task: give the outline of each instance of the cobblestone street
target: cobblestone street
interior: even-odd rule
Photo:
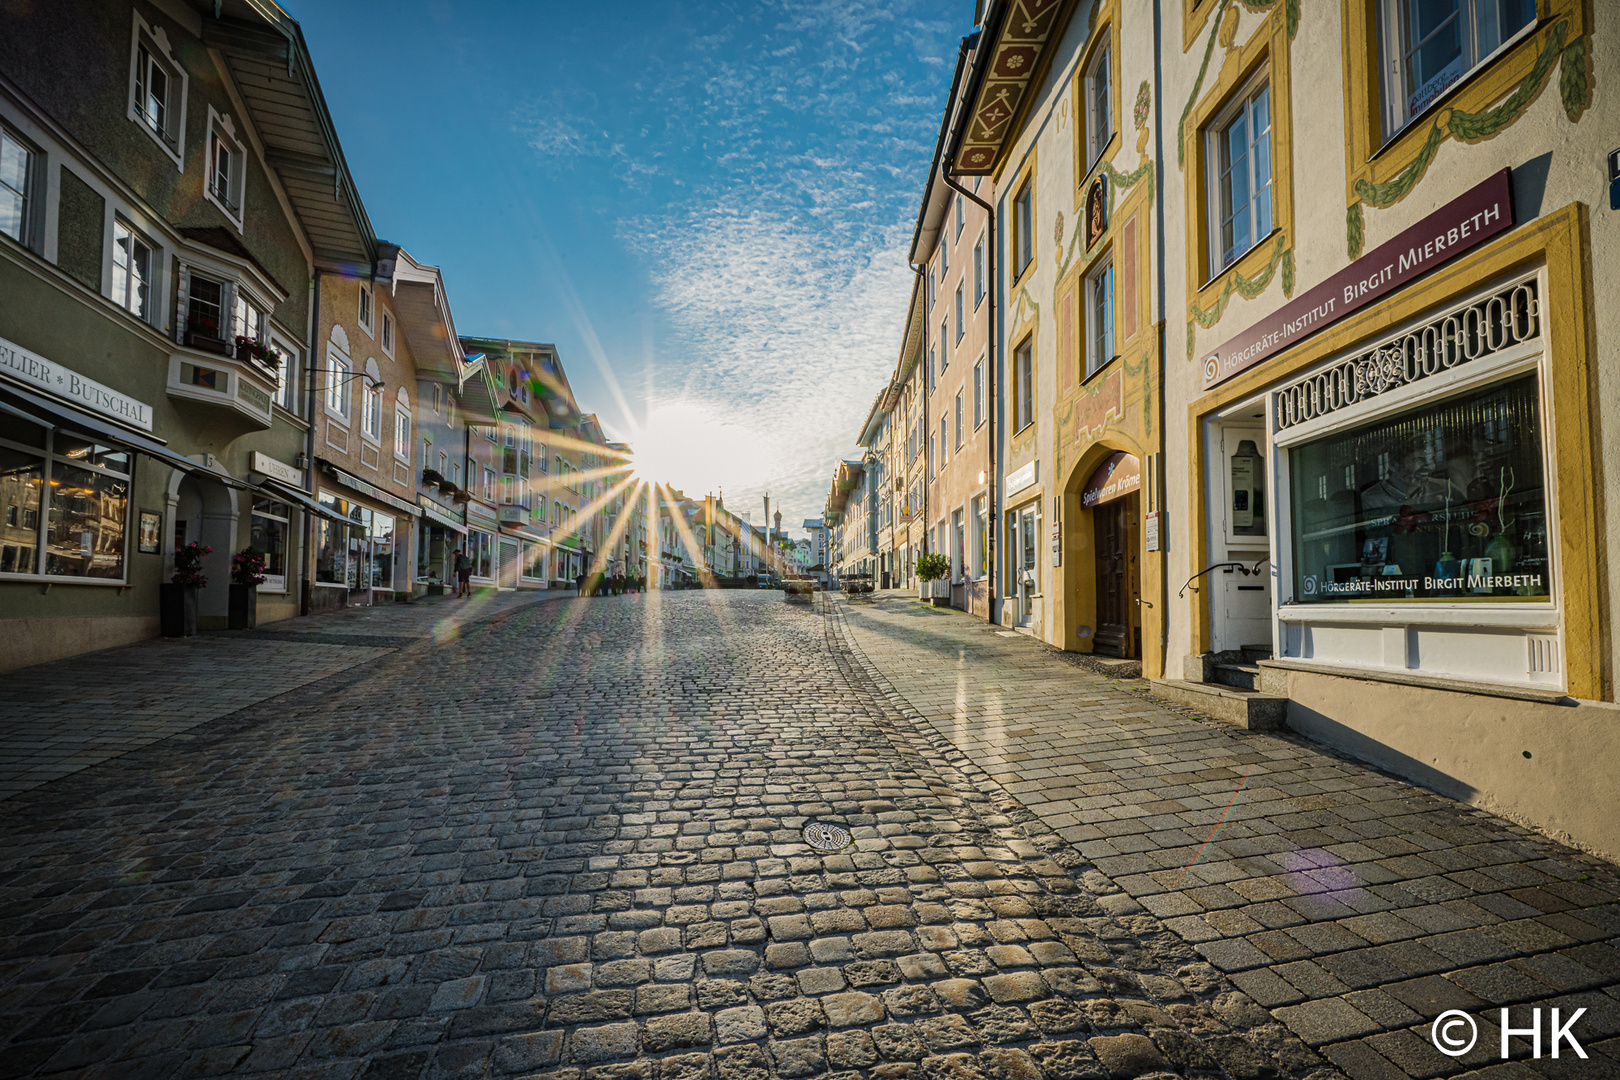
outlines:
[[[1611,866],[1288,737],[1244,732],[1190,718],[1018,637],[899,598],[789,605],[775,592],[683,592],[525,604],[440,632],[363,627],[347,645],[308,635],[295,648],[345,654],[278,696],[214,702],[200,673],[186,723],[103,755],[105,738],[75,748],[73,764],[0,802],[0,1074],[22,1076],[553,1077],[557,1080],[735,1080],[866,1075],[891,1080],[1118,1080],[1163,1074],[1369,1080],[1490,1070],[1503,1080],[1620,1074],[1620,887]],[[165,652],[121,650],[130,694],[173,683],[175,671],[253,669],[270,641],[223,634]],[[1532,1007],[1587,1010],[1572,1030],[1589,1056],[1498,1062],[1494,1007],[1508,1004],[1522,1027]],[[55,666],[16,673],[0,696],[7,738],[90,701],[58,678],[56,699],[40,688]],[[1479,1016],[1479,1045],[1455,1059],[1430,1047],[1427,1024],[1453,1007]],[[799,831],[812,819],[846,826],[852,846],[818,855]],[[92,706],[117,711],[104,687]]]

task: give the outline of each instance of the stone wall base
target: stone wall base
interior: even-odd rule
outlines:
[[[127,645],[160,636],[160,619],[156,613],[149,616],[120,616],[7,619],[1,625],[8,640],[7,648],[0,652],[0,671],[8,671],[95,651]]]

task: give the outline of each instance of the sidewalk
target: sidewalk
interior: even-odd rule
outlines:
[[[1286,734],[1247,732],[1151,700],[1141,680],[1111,680],[1082,669],[1037,643],[952,612],[881,594],[873,599],[830,603],[874,677],[948,745],[967,768],[982,770],[1091,861],[1087,880],[1117,917],[1145,910],[1161,918],[1240,988],[1355,1080],[1445,1075],[1499,1064],[1498,1007],[1513,1006],[1514,1027],[1528,1027],[1531,1009],[1586,1010],[1574,1032],[1592,1060],[1523,1061],[1555,1076],[1613,1076],[1620,1070],[1620,875],[1612,865]],[[1475,1050],[1456,1059],[1441,1056],[1429,1040],[1429,1025],[1447,1009],[1463,1009],[1480,1020]],[[1517,1059],[1530,1058],[1529,1044],[1517,1039]]]
[[[404,647],[456,638],[465,627],[496,618],[533,603],[574,596],[562,590],[489,594],[462,601],[442,596],[374,608],[353,608],[267,624],[258,630],[205,633],[189,639],[156,639],[9,672],[0,689],[0,800],[183,732],[202,724],[365,664]]]

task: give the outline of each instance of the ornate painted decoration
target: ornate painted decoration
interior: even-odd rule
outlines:
[[[981,39],[978,50],[990,50],[987,69],[976,98],[968,104],[970,118],[956,155],[954,172],[966,175],[989,175],[999,158],[1003,147],[1014,131],[1014,123],[1056,30],[1065,26],[1074,0],[1013,0],[996,37],[988,41]]]
[[[1085,196],[1085,243],[1087,251],[1093,248],[1102,237],[1107,227],[1108,214],[1107,184],[1105,175],[1099,175],[1093,181]]]

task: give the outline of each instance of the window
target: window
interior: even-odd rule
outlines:
[[[223,318],[224,314],[224,285],[220,282],[191,273],[188,278],[187,314],[186,318],[188,335],[217,340],[224,338]]]
[[[1014,241],[1014,280],[1022,275],[1034,258],[1034,246],[1033,181],[1031,180],[1020,190],[1014,201],[1013,225]]]
[[[983,578],[988,575],[988,522],[985,510],[985,498],[981,496],[973,500],[971,514],[973,532],[971,550],[972,577]]]
[[[936,300],[936,283],[934,274],[925,274],[926,311],[931,312]]]
[[[977,428],[985,422],[984,362],[980,361],[975,365],[973,375],[974,413],[974,427]]]
[[[128,116],[152,136],[179,167],[183,167],[182,142],[187,85],[187,77],[170,52],[167,37],[161,29],[149,29],[137,14],[134,23],[134,39]]]
[[[1033,368],[1032,339],[1027,339],[1014,351],[1013,364],[1014,398],[1013,403],[1013,427],[1015,432],[1023,429],[1034,421]]]
[[[442,415],[444,396],[443,389],[438,383],[432,384],[432,393],[433,411],[436,416]]]
[[[314,528],[315,584],[344,587],[349,581],[348,526],[340,521],[334,521],[324,515],[317,515],[312,519]],[[335,513],[345,515],[349,512],[349,503],[326,493],[320,493],[318,497],[321,504]]]
[[[1372,599],[1387,601],[1489,597],[1499,602],[1550,597],[1551,556],[1536,376],[1529,375],[1299,445],[1289,451],[1296,600],[1311,603]],[[1357,461],[1379,467],[1355,469]]]
[[[1106,43],[1099,48],[1087,72],[1085,80],[1088,158],[1087,165],[1094,163],[1106,149],[1113,136],[1113,124],[1111,78],[1111,49]]]
[[[243,219],[243,197],[245,182],[245,153],[236,138],[230,117],[220,115],[210,108],[209,114],[210,120],[205,195],[240,229]]]
[[[328,412],[347,422],[350,414],[349,389],[351,373],[349,360],[334,349],[328,349],[327,378],[325,404]]]
[[[526,541],[523,544],[523,555],[521,565],[521,575],[524,580],[541,581],[546,580],[546,568],[545,549],[539,544]]]
[[[263,342],[265,334],[265,314],[237,287],[234,296],[231,333],[234,337]]]
[[[940,331],[939,366],[938,370],[940,375],[944,374],[948,366],[948,354],[947,343],[949,339],[948,332],[948,321],[942,321]]]
[[[975,246],[973,258],[974,290],[974,305],[975,311],[986,295],[986,274],[985,241],[982,237]]]
[[[408,462],[412,440],[410,404],[406,390],[402,387],[397,394],[396,401],[394,439],[394,454],[399,460]]]
[[[928,438],[928,461],[929,477],[932,478],[938,465],[935,438],[931,433]]]
[[[942,416],[939,423],[938,445],[940,449],[941,463],[942,468],[948,457],[947,451],[949,446],[948,439],[948,422],[946,417]]]
[[[290,510],[288,506],[268,499],[256,498],[252,504],[250,546],[265,554],[266,564],[263,572],[265,579],[258,587],[258,591],[280,593],[287,592],[287,565]]]
[[[965,226],[965,214],[964,197],[959,193],[955,196],[954,205],[955,237],[960,238]]]
[[[33,237],[34,190],[38,168],[38,154],[9,128],[0,125],[0,231],[27,246],[31,246]]]
[[[1089,276],[1087,283],[1089,340],[1086,361],[1086,375],[1091,375],[1115,356],[1114,313],[1114,269],[1111,262]]]
[[[945,276],[949,268],[949,243],[941,243],[939,249],[938,279],[941,286],[944,285]]]
[[[362,406],[361,429],[362,436],[374,443],[380,443],[382,430],[382,390],[380,370],[374,359],[367,358],[365,372],[362,378]]]
[[[1268,82],[1262,80],[1249,86],[1209,129],[1211,252],[1212,275],[1225,269],[1272,232],[1271,112]]]
[[[956,330],[955,339],[957,343],[961,342],[965,332],[964,282],[958,284],[955,294],[955,310]]]
[[[381,312],[381,332],[380,336],[381,346],[387,355],[392,356],[394,351],[394,325],[393,318],[390,312],[385,310]]]
[[[954,449],[959,451],[963,445],[964,433],[964,391],[959,389],[955,397],[954,420]]]
[[[98,443],[89,437],[51,429],[0,410],[0,573],[124,581],[126,540],[130,511],[131,455],[121,448]]]
[[[1386,137],[1395,133],[1439,99],[1446,91],[1536,21],[1535,0],[1382,0],[1378,6],[1383,52],[1388,61],[1381,66],[1385,73]]]
[[[144,322],[150,319],[150,288],[152,264],[152,248],[121,220],[115,219],[112,270],[112,300]]]
[[[483,471],[483,497],[485,501],[491,503],[495,502],[496,474],[493,468],[485,467]]]
[[[359,287],[358,312],[359,325],[369,334],[373,331],[373,296],[370,288],[362,283]]]
[[[286,410],[296,414],[300,412],[300,404],[297,393],[297,375],[301,368],[298,350],[272,334],[271,343],[279,358],[279,363],[274,370],[276,388],[273,397],[274,402]]]

